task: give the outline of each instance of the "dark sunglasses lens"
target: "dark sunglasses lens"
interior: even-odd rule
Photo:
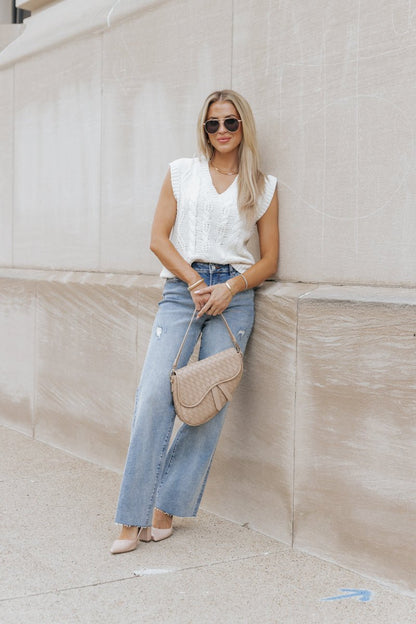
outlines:
[[[207,132],[207,133],[212,134],[217,132],[219,128],[220,123],[216,120],[209,120],[205,122],[205,128]]]
[[[238,130],[239,126],[239,120],[235,118],[228,118],[224,120],[224,124],[226,129],[231,132],[235,132]]]

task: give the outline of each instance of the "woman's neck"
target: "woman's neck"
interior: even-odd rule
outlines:
[[[211,159],[212,165],[224,171],[231,172],[238,172],[239,164],[238,153],[234,152],[223,154],[215,151]]]

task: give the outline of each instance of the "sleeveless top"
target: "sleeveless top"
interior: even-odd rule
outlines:
[[[257,222],[263,215],[269,206],[277,184],[277,179],[270,175],[266,176],[264,193],[259,199],[256,209],[249,217],[240,215],[237,203],[238,195],[237,176],[224,192],[218,193],[213,184],[208,161],[204,158],[181,158],[170,163],[171,181],[174,195],[177,202],[177,214],[170,238],[176,249],[189,264],[197,261],[218,264],[231,264],[239,273],[243,272],[256,262],[254,254],[250,249],[249,242],[255,231]],[[164,267],[160,277],[175,277]]]

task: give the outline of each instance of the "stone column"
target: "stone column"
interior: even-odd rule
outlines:
[[[12,0],[0,0],[0,24],[11,24],[12,22]]]

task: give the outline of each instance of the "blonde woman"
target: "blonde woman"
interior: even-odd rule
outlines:
[[[230,347],[228,332],[219,314],[224,315],[244,352],[254,321],[254,288],[276,272],[278,256],[278,207],[276,179],[260,172],[253,115],[247,101],[235,91],[225,90],[210,94],[202,107],[198,122],[199,157],[179,159],[171,163],[162,187],[154,218],[150,246],[163,265],[161,276],[166,279],[162,300],[159,305],[136,397],[131,436],[115,521],[122,525],[121,532],[111,549],[114,554],[134,550],[140,541],[159,541],[172,535],[172,516],[191,517],[197,513],[225,416],[227,405],[210,421],[196,428],[183,424],[169,447],[175,416],[170,387],[170,370],[194,309],[199,312],[192,326],[178,366],[185,366],[201,334],[200,359]],[[260,244],[260,258],[256,261],[248,247],[248,242],[257,227]]]

